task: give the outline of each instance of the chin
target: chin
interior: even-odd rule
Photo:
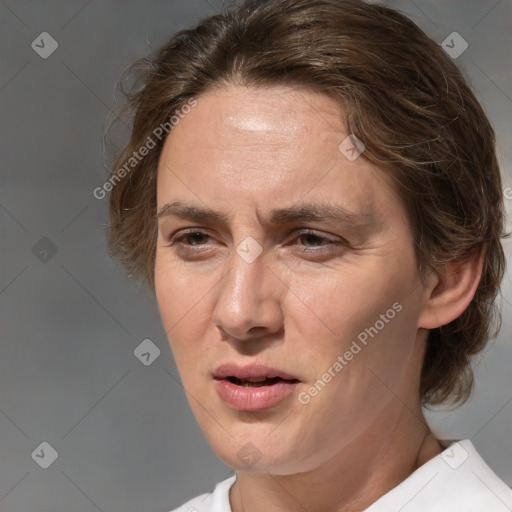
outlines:
[[[241,436],[236,440],[232,437],[227,444],[218,444],[210,441],[210,445],[218,457],[228,466],[238,471],[242,471],[252,473],[267,473],[278,475],[282,475],[296,473],[299,469],[296,450],[289,451],[282,441],[277,441],[280,449],[265,443],[266,433],[258,440],[255,435]]]

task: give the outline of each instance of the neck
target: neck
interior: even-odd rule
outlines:
[[[350,443],[332,451],[334,456],[313,470],[296,474],[276,475],[269,473],[250,473],[242,471],[237,471],[237,479],[229,492],[232,512],[280,511],[295,512],[340,512],[365,510],[380,497],[400,483],[419,467],[442,451],[440,444],[431,433],[418,403],[413,409],[396,400],[396,410],[390,411],[382,420],[360,435]],[[389,419],[395,418],[394,423]]]

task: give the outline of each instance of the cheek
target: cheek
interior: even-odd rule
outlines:
[[[194,282],[189,279],[183,271],[165,262],[164,257],[157,255],[155,265],[155,292],[162,323],[179,369],[185,359],[186,352],[197,343],[191,343],[198,325],[198,309],[201,305],[198,286],[194,286]],[[204,288],[202,288],[202,295],[204,295]]]
[[[310,336],[316,332],[321,344],[326,348],[330,346],[338,352],[359,335],[364,338],[365,330],[377,325],[377,331],[389,330],[389,325],[394,324],[399,313],[395,310],[401,307],[395,303],[402,304],[411,292],[411,277],[405,269],[400,273],[384,268],[358,267],[354,265],[342,270],[336,270],[326,275],[324,279],[314,282],[306,275],[300,284],[297,279],[293,284],[294,291],[300,299],[296,306],[303,311],[294,314],[302,332]],[[384,320],[380,319],[384,314]]]
[[[208,330],[211,325],[214,305],[214,296],[219,279],[219,274],[208,270],[202,272],[182,264],[171,261],[163,251],[160,255],[157,250],[155,265],[155,292],[162,322],[179,374],[186,389],[195,389],[201,382],[197,374],[206,374],[205,363],[217,360],[216,345],[212,343],[212,336],[208,336]]]
[[[414,270],[410,264],[403,263],[402,270],[380,267],[352,268],[346,272],[338,272],[335,279],[329,279],[309,287],[301,287],[303,300],[302,313],[298,311],[292,315],[297,323],[294,327],[299,333],[299,338],[303,344],[302,351],[309,354],[310,370],[307,374],[315,381],[323,376],[329,380],[329,370],[337,375],[327,385],[330,389],[323,398],[344,404],[341,410],[357,408],[361,401],[375,403],[378,407],[378,397],[390,393],[385,391],[386,385],[396,389],[404,377],[404,373],[415,359],[418,306],[418,295],[415,291]]]
[[[184,311],[178,311],[184,307],[184,302],[180,298],[179,289],[176,282],[179,278],[179,273],[172,273],[172,269],[165,268],[157,253],[155,264],[155,293],[162,321],[168,336],[172,327],[180,315],[183,316]]]
[[[194,317],[194,312],[198,310],[203,302],[199,299],[206,295],[211,286],[207,275],[200,275],[196,272],[192,273],[191,271],[168,256],[164,250],[161,251],[157,250],[155,262],[155,291],[163,321],[177,323],[190,322],[190,315]]]
[[[319,348],[324,354],[323,367],[316,367],[317,379],[331,369],[336,375],[321,393],[326,395],[318,401],[324,401],[337,405],[330,411],[337,419],[333,421],[347,429],[357,425],[361,430],[384,408],[398,396],[403,398],[416,388],[416,381],[422,371],[419,356],[420,348],[416,340],[417,330],[416,324],[417,312],[417,303],[406,295],[401,294],[402,289],[392,289],[386,299],[372,294],[363,302],[346,302],[347,317],[338,319],[338,336],[330,338],[331,343]],[[346,423],[350,417],[351,427]]]

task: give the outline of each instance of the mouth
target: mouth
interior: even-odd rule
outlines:
[[[297,377],[282,370],[262,364],[251,364],[243,367],[233,363],[227,363],[219,366],[213,373],[214,378],[219,379],[234,379],[238,381],[254,383],[259,383],[275,379],[288,380],[298,380]]]
[[[300,380],[286,372],[262,365],[252,365],[244,367],[230,364],[220,366],[213,375],[217,391],[220,397],[230,408],[241,411],[256,411],[268,409],[277,405],[293,392],[299,384]]]
[[[284,379],[280,377],[260,378],[254,378],[242,379],[232,376],[226,378],[226,380],[238,386],[247,387],[255,387],[270,386],[278,382],[300,382],[296,379]]]

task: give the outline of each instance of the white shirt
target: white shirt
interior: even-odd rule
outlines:
[[[470,440],[465,440],[451,443],[444,451],[424,464],[398,485],[382,496],[368,508],[365,512],[512,512],[512,491],[490,468],[479,455]],[[192,499],[170,512],[232,512],[229,501],[229,490],[236,480],[235,474],[217,484],[213,492],[203,494]]]

